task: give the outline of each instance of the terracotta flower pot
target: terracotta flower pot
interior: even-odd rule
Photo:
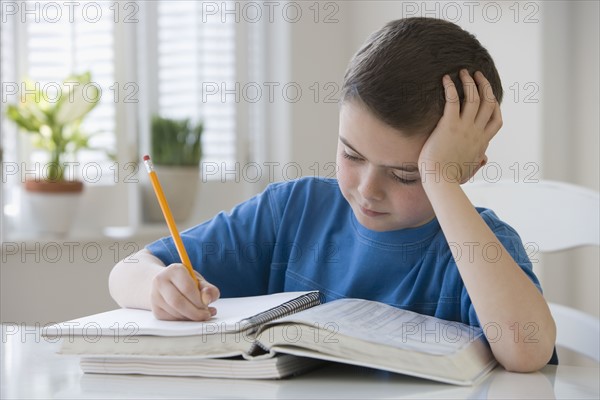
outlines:
[[[83,190],[83,182],[79,181],[57,181],[57,182],[41,180],[25,180],[25,189],[31,193],[52,193],[56,194],[67,193],[81,193]]]

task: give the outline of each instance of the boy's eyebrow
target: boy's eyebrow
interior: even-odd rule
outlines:
[[[403,171],[413,173],[411,172],[415,172],[419,171],[417,165],[411,163],[407,163],[400,166],[383,165],[383,167],[387,168],[400,170]],[[350,145],[348,141],[340,135],[339,136],[339,140],[346,146],[361,157],[365,159],[367,159],[351,145]]]

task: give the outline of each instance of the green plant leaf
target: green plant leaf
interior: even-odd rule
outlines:
[[[90,73],[80,75],[67,78],[63,83],[63,92],[61,97],[57,104],[57,109],[55,119],[57,123],[62,125],[74,122],[82,118],[94,108],[98,103],[100,99],[100,91],[95,83],[91,83]]]
[[[29,132],[37,132],[41,125],[39,120],[33,116],[30,111],[23,107],[12,105],[7,106],[6,114],[7,118],[11,120],[17,124],[20,128],[25,130]]]
[[[90,148],[89,140],[91,136],[81,131],[80,126],[84,118],[100,101],[101,91],[92,81],[90,71],[81,74],[70,76],[64,80],[57,98],[41,90],[39,82],[34,82],[28,78],[22,82],[26,92],[21,95],[20,103],[7,105],[6,110],[6,117],[15,123],[19,128],[32,134],[33,145],[48,152],[50,160],[58,165],[67,153],[75,153],[82,148]],[[64,179],[59,167],[52,175],[58,180]]]
[[[151,152],[154,163],[160,165],[183,166],[189,166],[198,165],[202,156],[201,138],[203,130],[203,126],[200,122],[193,127],[189,119],[181,119],[181,120],[165,118],[156,115],[152,117],[151,126]]]

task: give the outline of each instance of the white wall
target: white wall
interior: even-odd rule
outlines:
[[[269,25],[266,35],[269,48],[266,79],[283,85],[291,83],[301,88],[303,94],[295,101],[290,101],[280,98],[266,108],[268,133],[269,137],[264,158],[270,162],[281,162],[283,167],[278,168],[282,179],[293,178],[298,168],[303,176],[329,176],[333,170],[325,169],[326,163],[335,161],[335,150],[337,145],[338,111],[337,101],[344,71],[351,55],[348,37],[350,22],[348,13],[354,2],[330,2],[336,6],[331,8],[325,3],[320,3],[318,17],[313,2],[299,2],[303,11],[303,16],[297,23],[283,23],[279,25]]]
[[[585,2],[573,10],[573,33],[572,42],[574,49],[573,57],[575,61],[571,66],[574,84],[569,95],[578,100],[573,111],[573,131],[580,133],[574,137],[575,145],[574,157],[575,172],[573,178],[573,182],[598,190],[600,189],[600,159],[599,155],[600,143],[600,58],[599,54],[600,44],[600,30],[598,21],[600,13],[600,2]],[[588,312],[598,314],[598,309],[600,302],[600,291],[598,287],[600,280],[600,252],[598,247],[584,250],[576,255],[575,263],[582,266],[582,270],[572,285],[574,296],[574,304]],[[594,223],[600,224],[599,220]]]
[[[543,136],[540,145],[543,151],[543,169],[545,178],[566,181],[599,190],[599,148],[599,87],[599,60],[600,36],[598,18],[600,11],[598,2],[577,1],[573,2],[550,2],[543,7],[543,62],[542,79],[544,83]],[[574,306],[598,316],[600,300],[598,285],[600,281],[598,248],[586,248],[545,256],[546,295],[552,300]]]

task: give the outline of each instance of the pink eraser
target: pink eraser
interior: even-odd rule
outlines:
[[[143,161],[146,161],[150,160],[150,159],[149,155],[145,155],[144,157],[143,155]]]

